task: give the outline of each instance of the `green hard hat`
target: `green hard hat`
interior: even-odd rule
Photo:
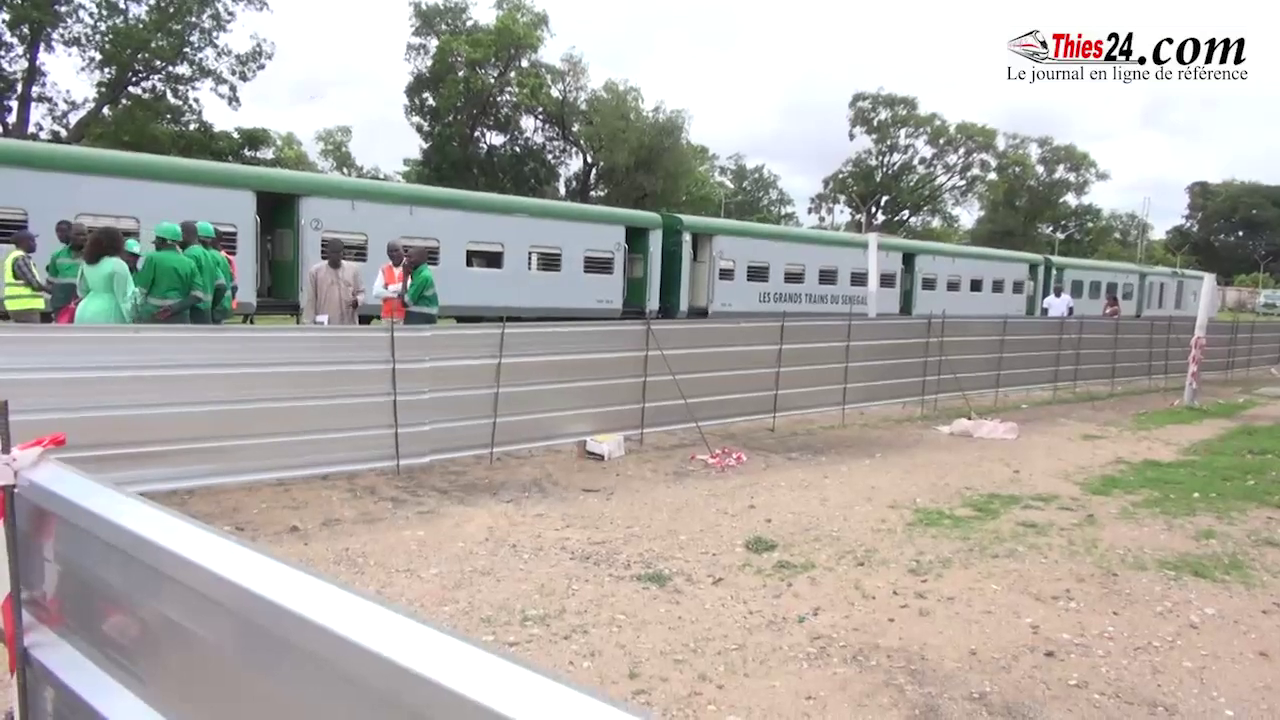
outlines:
[[[216,237],[214,227],[210,222],[200,221],[196,223],[197,233],[199,237],[206,238],[212,238]]]
[[[155,227],[154,234],[157,239],[165,240],[177,243],[181,241],[181,230],[178,224],[170,222],[162,222]]]
[[[138,240],[131,238],[125,240],[123,247],[125,251],[134,255],[141,255],[142,251],[141,246]]]

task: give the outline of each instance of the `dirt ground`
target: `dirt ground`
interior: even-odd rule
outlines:
[[[1082,493],[1079,483],[1124,460],[1173,459],[1182,447],[1250,420],[1280,421],[1280,405],[1261,405],[1238,418],[1136,431],[1133,414],[1168,406],[1172,396],[1145,395],[1056,406],[1023,405],[1001,413],[1022,427],[1016,442],[948,438],[913,416],[919,408],[854,415],[843,430],[831,418],[783,420],[775,434],[757,425],[710,429],[710,443],[746,451],[747,465],[719,473],[689,461],[701,449],[696,434],[648,437],[643,448],[633,441],[625,458],[607,464],[579,459],[568,449],[439,464],[412,477],[368,476],[166,494],[155,499],[400,607],[644,713],[669,718],[997,718],[1276,717],[1280,712],[1275,660],[1280,617],[1270,569],[1280,569],[1280,545],[1273,534],[1280,511],[1238,518],[1177,520],[1134,511],[1129,500]],[[965,532],[921,525],[922,509],[951,507],[981,492],[1021,498],[1016,509]],[[1247,554],[1253,582],[1213,582],[1186,576],[1170,558],[1218,546]],[[1230,397],[1237,387],[1214,386],[1209,395]]]

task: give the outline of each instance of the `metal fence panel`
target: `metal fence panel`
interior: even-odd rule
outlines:
[[[43,627],[31,622],[29,694],[40,718],[170,718],[183,720],[404,718],[626,718],[633,717],[590,696],[255,551],[243,543],[136,496],[98,482],[56,462],[44,462],[23,474],[17,497],[21,581],[30,614],[48,619]],[[57,602],[40,605],[49,592]]]

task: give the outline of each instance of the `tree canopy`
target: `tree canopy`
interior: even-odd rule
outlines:
[[[241,91],[271,62],[275,50],[269,39],[232,33],[241,20],[270,10],[266,0],[10,0],[0,7],[0,136],[20,138],[571,201],[799,226],[798,204],[770,165],[734,152],[723,156],[693,138],[690,113],[650,97],[624,78],[596,78],[580,52],[547,57],[553,19],[532,0],[494,0],[492,19],[480,19],[471,0],[407,0],[410,28],[403,112],[421,142],[398,173],[363,164],[352,149],[355,134],[347,124],[325,127],[305,138],[288,128],[216,127],[206,119],[202,98],[214,98],[237,110]],[[987,125],[945,117],[913,97],[882,89],[852,92],[846,109],[848,156],[832,159],[832,168],[805,206],[814,227],[881,232],[921,239],[1100,259],[1203,268],[1227,277],[1269,272],[1280,256],[1280,187],[1237,180],[1188,184],[1184,220],[1160,237],[1143,216],[1128,209],[1102,208],[1087,199],[1110,175],[1085,149],[1052,137],[1014,134]],[[48,69],[53,57],[72,59],[90,90],[77,94],[59,85]]]

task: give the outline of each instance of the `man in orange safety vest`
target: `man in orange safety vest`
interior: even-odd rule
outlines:
[[[381,317],[384,322],[403,322],[405,307],[399,296],[404,280],[403,264],[404,252],[398,241],[389,241],[386,250],[389,262],[382,267],[375,281],[372,297],[381,301]]]

